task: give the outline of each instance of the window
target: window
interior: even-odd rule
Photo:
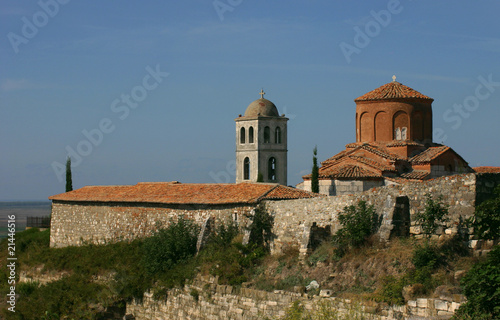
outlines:
[[[249,134],[249,143],[254,143],[254,131],[253,127],[250,127],[248,132]]]
[[[246,139],[245,135],[246,135],[245,129],[243,126],[240,130],[240,143],[243,144],[244,144]]]
[[[280,127],[276,127],[275,132],[275,143],[277,144],[281,144],[282,140],[281,135],[281,131]]]
[[[394,139],[397,140],[407,140],[407,127],[403,127],[401,128],[399,127],[395,129]]]
[[[396,128],[395,130],[395,134],[394,139],[397,140],[401,140],[401,130],[400,128]]]
[[[267,125],[264,129],[264,143],[270,143],[270,129]]]
[[[243,172],[244,174],[244,180],[249,180],[250,178],[250,161],[248,157],[247,156],[244,160],[244,165],[243,163],[244,168]]]
[[[273,157],[271,157],[268,161],[268,180],[273,181],[277,180],[276,179],[276,159]]]
[[[407,127],[403,127],[402,129],[401,127],[401,140],[406,140],[407,138]]]

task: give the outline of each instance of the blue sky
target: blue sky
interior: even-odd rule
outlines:
[[[141,181],[234,182],[235,136],[235,119],[263,91],[289,119],[288,184],[295,184],[311,169],[313,148],[317,144],[319,160],[324,160],[344,149],[345,144],[355,141],[355,98],[390,81],[394,73],[398,81],[433,98],[435,140],[454,148],[471,166],[500,165],[500,150],[498,146],[500,110],[500,40],[498,16],[500,1],[347,1],[295,0],[283,1],[241,0],[137,1],[4,0],[0,6],[0,200],[46,199],[50,195],[64,192],[65,184],[58,171],[58,163],[63,165],[70,149],[79,154],[73,160],[73,186],[134,184]]]

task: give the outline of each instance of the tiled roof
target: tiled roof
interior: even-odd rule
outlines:
[[[127,186],[87,186],[73,191],[52,196],[48,199],[63,201],[96,202],[120,202],[143,203],[182,204],[255,204],[262,200],[271,199],[294,199],[314,197],[316,195],[310,193],[288,187],[275,184],[257,183],[223,184],[192,184],[170,183],[138,183],[137,185]]]
[[[361,96],[354,100],[355,102],[362,101],[382,100],[391,99],[410,99],[408,98],[417,99],[422,99],[429,100],[433,101],[433,99],[413,89],[398,82],[395,81],[382,85],[382,86]]]
[[[424,145],[420,143],[414,141],[408,140],[404,141],[400,141],[396,140],[397,141],[393,141],[387,144],[386,147],[392,147],[411,146],[415,146],[424,147]]]
[[[500,173],[500,167],[488,166],[482,166],[478,167],[474,167],[472,168],[475,172],[480,173]]]
[[[289,187],[281,186],[283,185],[279,185],[274,188],[264,196],[260,200],[277,200],[292,199],[311,198],[319,196],[318,194]]]
[[[372,170],[353,164],[344,164],[346,165],[332,166],[320,170],[319,177],[322,178],[382,178],[382,175],[380,171]]]
[[[438,146],[436,147],[430,147],[422,152],[416,155],[410,159],[410,162],[415,163],[426,163],[431,161],[438,157],[441,154],[449,150],[451,150],[451,148],[446,146]]]
[[[423,180],[427,178],[430,174],[430,172],[428,171],[419,170],[415,170],[407,173],[404,173],[400,176],[403,178],[408,179],[414,179]]]

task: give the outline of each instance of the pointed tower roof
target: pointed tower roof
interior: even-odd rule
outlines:
[[[359,97],[354,100],[355,102],[362,101],[386,100],[393,99],[420,99],[433,101],[433,99],[415,90],[396,81],[394,76],[393,81],[382,86]]]

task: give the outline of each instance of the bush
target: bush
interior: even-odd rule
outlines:
[[[429,243],[430,242],[425,242],[423,246],[418,245],[413,253],[412,261],[416,269],[428,268],[432,269],[432,270],[445,263],[445,258],[439,251],[441,250],[437,246]]]
[[[448,213],[448,206],[444,205],[442,201],[442,196],[439,196],[435,201],[430,194],[426,194],[426,203],[423,212],[419,212],[415,214],[415,219],[422,229],[424,234],[428,237],[437,230],[436,229],[441,225],[440,224],[447,221],[445,217]]]
[[[378,230],[382,219],[375,213],[373,205],[367,206],[366,201],[359,201],[357,205],[346,206],[341,214],[340,212],[338,219],[342,227],[333,237],[333,242],[341,253],[341,254],[350,246],[355,247],[359,247],[365,244],[366,240]]]
[[[196,253],[196,246],[199,228],[193,221],[180,218],[177,222],[171,221],[168,227],[157,231],[152,237],[145,239],[143,244],[144,256],[143,262],[147,272],[152,275],[158,273],[163,273],[177,264],[185,261]]]
[[[500,319],[500,246],[496,246],[488,255],[486,260],[473,266],[461,281],[463,291],[467,298],[467,302],[460,307],[456,315],[456,319],[482,319],[486,320]]]
[[[483,239],[492,240],[500,238],[500,186],[497,186],[495,190],[496,197],[492,199],[487,200],[482,203],[476,208],[474,216],[468,221],[474,229],[474,233],[479,239]]]
[[[266,211],[264,207],[258,206],[255,210],[254,215],[247,216],[252,222],[248,229],[250,233],[249,244],[251,244],[269,251],[270,243],[273,237],[272,229],[274,224],[274,219],[271,214]]]
[[[209,243],[213,244],[219,247],[228,247],[231,243],[234,238],[239,234],[239,229],[236,223],[232,220],[225,223],[221,222],[209,239]]]

